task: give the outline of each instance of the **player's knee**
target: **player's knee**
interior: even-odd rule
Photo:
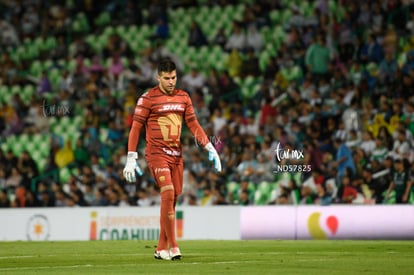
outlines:
[[[171,190],[172,190],[174,194],[174,186],[172,184],[168,184],[168,185],[163,186],[160,188],[160,192],[161,194],[166,191]]]
[[[175,197],[174,190],[173,186],[172,185],[168,185],[163,187],[162,187],[160,191],[161,199],[163,201],[169,201],[174,202]]]
[[[168,218],[169,220],[173,220],[175,217],[175,212],[174,211],[170,211],[169,213],[168,211]]]
[[[165,204],[166,206],[168,219],[172,221],[175,217],[175,213],[174,209],[175,199],[174,189],[172,185],[170,186],[172,187],[164,186],[169,188],[167,188],[161,191],[161,198],[162,204]]]

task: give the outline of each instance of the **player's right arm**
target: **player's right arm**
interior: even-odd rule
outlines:
[[[150,113],[151,105],[150,99],[146,95],[146,93],[140,97],[137,102],[134,113],[132,126],[131,127],[128,140],[128,148],[127,161],[123,172],[125,179],[129,182],[135,182],[136,180],[135,171],[141,176],[143,173],[137,162],[138,157],[137,148],[139,141],[140,134],[142,129],[145,125],[147,121],[148,117]]]

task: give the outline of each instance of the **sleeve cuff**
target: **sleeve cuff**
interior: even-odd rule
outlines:
[[[138,159],[138,153],[137,152],[129,151],[127,155],[127,159],[128,158]]]

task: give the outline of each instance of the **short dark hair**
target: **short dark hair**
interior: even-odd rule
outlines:
[[[159,61],[158,66],[158,74],[161,74],[161,72],[171,72],[175,70],[176,70],[176,66],[174,62],[171,59],[167,58]]]

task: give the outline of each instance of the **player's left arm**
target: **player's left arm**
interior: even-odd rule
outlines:
[[[203,148],[209,152],[209,160],[214,162],[214,167],[217,172],[221,172],[222,168],[221,167],[221,162],[218,154],[215,148],[209,140],[203,129],[200,125],[194,111],[191,100],[188,96],[187,106],[186,107],[184,116],[185,122],[188,127],[193,135],[197,140],[199,144],[202,144]]]

